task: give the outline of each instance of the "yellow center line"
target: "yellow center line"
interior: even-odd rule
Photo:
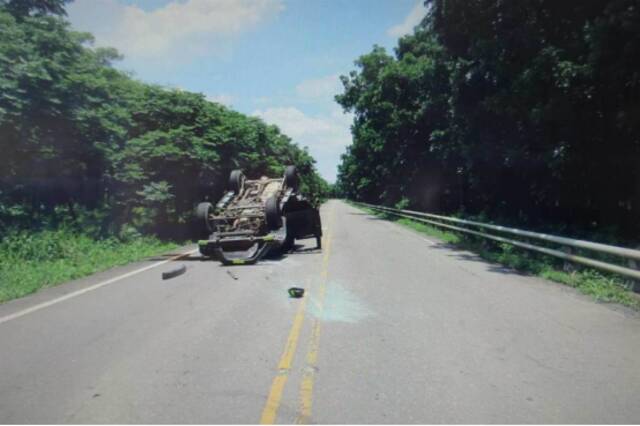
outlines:
[[[324,302],[327,283],[329,259],[331,250],[332,236],[330,232],[326,240],[321,275],[321,280],[318,292],[318,299],[316,317],[313,322],[312,331],[306,358],[306,367],[304,371],[299,391],[300,399],[300,403],[299,412],[296,419],[296,424],[307,424],[311,420],[313,393],[318,355],[319,344]],[[333,222],[333,214],[330,221]]]
[[[304,317],[306,302],[310,293],[310,289],[307,289],[307,296],[303,298],[298,308],[282,355],[278,365],[278,373],[274,378],[264,407],[261,415],[260,424],[273,424],[275,423],[282,396],[289,374],[299,339],[300,334],[304,321]],[[323,274],[325,269],[324,264],[326,263],[328,248],[325,248],[323,260]],[[328,247],[330,242],[329,236],[325,236],[323,246]],[[333,218],[333,208],[331,212],[331,223]],[[326,274],[324,274],[322,279],[326,278]]]
[[[285,348],[278,365],[278,374],[274,377],[267,400],[260,419],[260,424],[274,424],[275,422],[283,391],[288,378],[289,373],[297,345],[304,318],[304,314],[307,298],[303,298],[296,313],[292,327],[289,334]]]

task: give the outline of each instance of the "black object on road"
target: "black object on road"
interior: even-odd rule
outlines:
[[[186,272],[186,265],[183,265],[175,269],[165,272],[162,273],[162,279],[164,280],[176,277],[177,276],[181,275]]]
[[[288,289],[288,294],[289,292],[290,297],[295,298],[299,298],[303,297],[305,289],[296,287],[292,287]]]

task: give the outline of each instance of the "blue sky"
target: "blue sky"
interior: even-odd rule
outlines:
[[[209,99],[223,103],[243,113],[260,117],[269,123],[277,125],[297,143],[308,148],[317,161],[318,170],[329,181],[334,182],[340,157],[351,140],[350,129],[351,117],[344,114],[332,98],[342,89],[337,76],[352,71],[354,60],[377,44],[391,51],[399,36],[410,32],[426,12],[420,0],[77,0],[68,6],[69,19],[76,29],[92,32],[96,38],[96,45],[116,47],[125,57],[117,66],[132,73],[141,80],[205,94]]]

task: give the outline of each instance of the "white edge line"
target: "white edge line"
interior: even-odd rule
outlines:
[[[90,286],[67,294],[65,295],[11,314],[7,316],[0,318],[0,324],[7,322],[48,307],[67,300],[95,290],[123,279],[151,269],[167,263],[192,254],[198,251],[198,248],[190,251],[153,264],[124,274]]]

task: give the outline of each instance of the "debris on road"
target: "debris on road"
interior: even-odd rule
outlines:
[[[238,278],[234,273],[229,270],[226,271],[226,272],[229,276],[235,280],[238,280]]]
[[[299,298],[303,297],[305,290],[302,288],[294,287],[292,287],[288,289],[288,292],[291,298]]]
[[[183,265],[179,267],[169,271],[165,272],[162,273],[162,279],[164,280],[176,277],[177,276],[184,274],[186,271],[186,265]]]

